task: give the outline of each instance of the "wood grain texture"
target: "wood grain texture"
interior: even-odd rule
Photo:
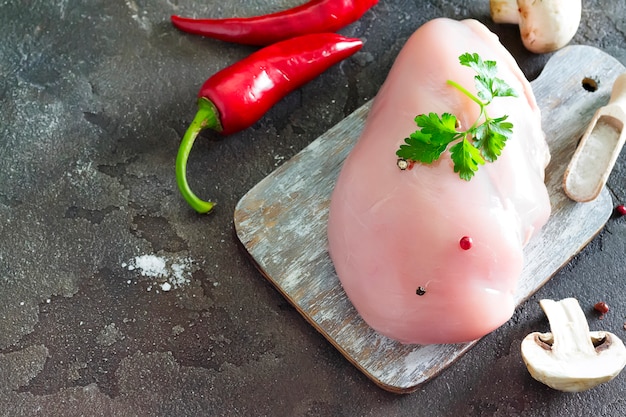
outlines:
[[[326,337],[346,358],[382,388],[397,393],[411,392],[440,372],[471,347],[476,342],[453,345],[403,345],[376,333],[360,318],[343,291],[327,251],[326,226],[330,195],[344,160],[359,137],[370,107],[369,102],[329,130],[259,183],[242,198],[236,207],[234,221],[237,235],[265,277],[291,302],[304,318]],[[571,46],[561,50],[550,59],[540,77],[532,83],[543,117],[543,126],[553,158],[546,171],[546,183],[551,197],[552,213],[550,220],[524,250],[526,262],[517,291],[518,304],[530,296],[590,241],[604,225],[612,212],[612,200],[606,188],[593,202],[581,204],[568,200],[561,187],[564,171],[580,138],[596,109],[608,102],[613,80],[626,70],[617,60],[597,49],[585,46]],[[596,92],[589,92],[582,87],[585,78],[591,79],[599,86]]]

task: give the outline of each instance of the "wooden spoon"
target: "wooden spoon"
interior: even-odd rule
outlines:
[[[564,174],[563,187],[567,196],[576,202],[585,202],[594,200],[599,194],[606,182],[620,153],[626,139],[626,73],[619,76],[614,83],[609,103],[597,110],[581,140]]]

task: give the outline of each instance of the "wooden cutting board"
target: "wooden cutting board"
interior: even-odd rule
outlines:
[[[255,186],[239,202],[234,213],[234,224],[239,238],[264,276],[286,297],[288,301],[352,363],[382,388],[397,393],[411,392],[448,366],[476,343],[445,345],[403,345],[376,333],[361,319],[344,293],[327,252],[326,226],[330,195],[343,162],[359,136],[370,107],[369,102],[329,130]],[[517,291],[518,304],[533,294],[596,235],[610,217],[613,207],[611,196],[605,188],[595,201],[581,204],[569,200],[562,191],[562,176],[579,140],[597,108],[608,102],[613,82],[626,69],[614,58],[592,47],[571,45],[552,56],[541,75],[532,84],[543,115],[543,126],[553,158],[546,171],[546,183],[550,194],[553,213],[548,223],[524,250],[526,262]]]

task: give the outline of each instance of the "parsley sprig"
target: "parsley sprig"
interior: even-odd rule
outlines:
[[[438,114],[432,113],[419,115],[414,119],[419,128],[408,137],[395,154],[403,160],[429,164],[437,160],[452,142],[456,142],[449,148],[454,167],[454,172],[459,174],[461,179],[469,181],[481,165],[497,160],[513,131],[513,124],[507,121],[507,115],[497,118],[490,118],[485,108],[497,97],[517,97],[517,93],[503,80],[497,77],[497,65],[495,61],[484,60],[477,54],[464,53],[459,58],[460,64],[474,69],[477,74],[474,78],[477,91],[476,96],[454,81],[448,80],[447,84],[453,86],[467,96],[480,107],[480,114],[472,126],[466,130],[459,131],[457,117],[449,113]]]

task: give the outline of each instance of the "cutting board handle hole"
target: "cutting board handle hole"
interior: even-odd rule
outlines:
[[[589,92],[593,92],[597,91],[599,83],[599,82],[590,77],[584,77],[582,81],[582,88]]]

